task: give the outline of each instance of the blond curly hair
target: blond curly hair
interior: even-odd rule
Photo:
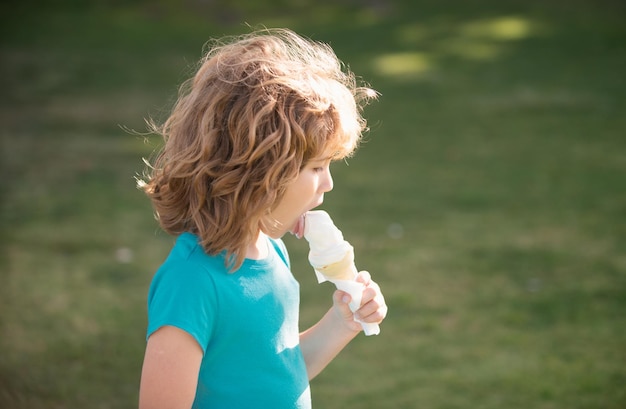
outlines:
[[[366,86],[358,86],[354,75],[342,65],[328,45],[306,39],[286,29],[266,29],[241,36],[228,38],[212,42],[193,77],[183,83],[171,114],[161,126],[149,120],[150,130],[164,137],[164,145],[147,170],[141,186],[152,201],[159,222],[163,230],[173,235],[189,232],[197,234],[206,253],[214,255],[225,252],[228,266],[234,271],[242,265],[248,247],[256,238],[265,218],[309,160],[325,156],[336,160],[352,155],[367,125],[361,114],[363,105],[370,99],[376,97],[376,92]]]

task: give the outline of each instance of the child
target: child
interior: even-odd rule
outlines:
[[[195,76],[185,83],[172,113],[163,125],[152,127],[165,138],[165,144],[142,187],[150,197],[163,230],[178,237],[170,255],[154,276],[149,292],[147,343],[140,385],[139,408],[311,408],[309,382],[362,330],[355,317],[365,322],[381,322],[388,311],[379,288],[364,271],[357,278],[365,284],[361,307],[353,314],[348,307],[349,295],[336,290],[332,307],[316,325],[300,334],[298,329],[299,285],[290,271],[288,254],[280,238],[288,231],[302,237],[302,214],[322,203],[324,194],[334,188],[329,168],[330,163],[353,153],[366,123],[359,114],[362,103],[376,94],[373,90],[357,86],[353,74],[342,72],[340,62],[328,46],[307,40],[287,30],[264,30],[214,45],[203,60]]]

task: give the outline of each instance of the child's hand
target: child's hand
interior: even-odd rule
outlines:
[[[345,323],[348,328],[354,331],[359,331],[363,328],[360,323],[355,321],[355,319],[367,323],[379,323],[383,321],[387,314],[388,309],[383,295],[378,284],[371,280],[370,274],[366,271],[362,271],[357,276],[356,281],[363,283],[365,287],[362,294],[361,304],[358,310],[353,313],[350,309],[349,305],[351,298],[349,294],[340,290],[335,291],[333,298],[335,307],[338,313]]]

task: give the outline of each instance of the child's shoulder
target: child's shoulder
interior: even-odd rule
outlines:
[[[224,255],[211,256],[205,253],[200,243],[198,236],[191,233],[183,233],[177,237],[176,241],[167,258],[161,267],[161,270],[165,270],[179,274],[189,273],[199,269],[212,271],[217,270],[221,271],[225,269],[224,260]]]
[[[188,232],[184,232],[177,237],[173,248],[172,249],[171,254],[184,259],[190,259],[200,251],[202,250],[200,243],[199,237],[196,235]]]

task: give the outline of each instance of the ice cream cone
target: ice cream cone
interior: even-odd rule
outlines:
[[[305,216],[304,235],[310,246],[309,262],[314,269],[319,282],[330,281],[339,289],[348,293],[351,297],[350,308],[354,313],[360,307],[363,291],[365,287],[363,283],[356,281],[358,271],[354,262],[354,248],[344,239],[340,230],[336,227],[328,214],[324,211],[309,211]],[[360,322],[366,335],[377,335],[380,331],[378,324]]]
[[[323,265],[313,265],[314,269],[328,279],[335,280],[354,280],[357,274],[356,268],[354,264],[354,253],[351,248],[344,256],[342,259],[335,263]]]

